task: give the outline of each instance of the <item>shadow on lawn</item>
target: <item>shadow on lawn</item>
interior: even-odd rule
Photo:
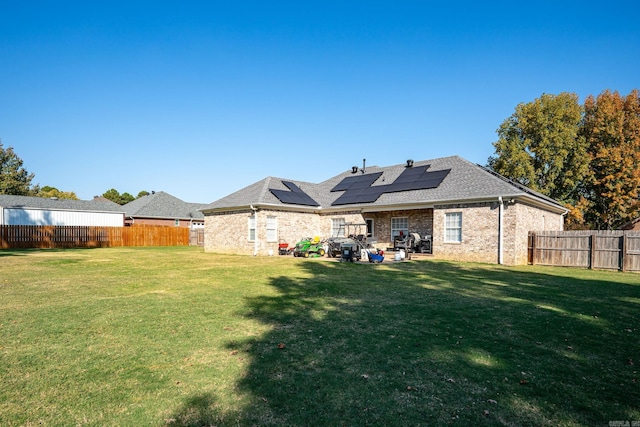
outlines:
[[[247,315],[273,327],[272,332],[251,342],[247,346],[252,363],[238,385],[239,391],[252,397],[250,404],[235,413],[215,413],[213,398],[198,395],[179,410],[175,418],[194,421],[175,425],[478,425],[605,425],[611,420],[640,420],[637,404],[640,399],[635,363],[639,362],[638,323],[640,316],[640,288],[636,276],[620,275],[630,283],[615,283],[592,278],[579,280],[570,270],[550,269],[547,274],[488,266],[461,265],[442,262],[419,262],[391,264],[387,267],[309,261],[303,264],[313,278],[301,281],[279,276],[271,282],[280,295],[249,298]]]
[[[171,418],[165,420],[166,425],[180,427],[196,427],[213,426],[217,425],[221,419],[219,411],[215,409],[215,400],[213,396],[208,393],[197,395],[189,398],[180,409],[178,409]]]

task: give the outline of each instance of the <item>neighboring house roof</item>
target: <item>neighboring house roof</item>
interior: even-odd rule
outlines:
[[[309,211],[342,211],[351,209],[368,210],[386,210],[474,201],[505,199],[523,199],[560,213],[567,211],[559,202],[509,180],[481,166],[472,163],[458,156],[421,161],[384,167],[373,166],[367,167],[365,172],[349,170],[318,184],[272,177],[266,178],[214,202],[201,209],[206,212],[225,211],[242,207],[273,207]],[[309,197],[296,197],[298,192]]]
[[[170,219],[182,219],[186,220],[195,219],[203,219],[205,215],[199,210],[207,205],[205,204],[191,203],[185,202],[165,192],[159,191],[139,198],[122,206],[127,217]]]
[[[5,208],[15,208],[53,210],[81,211],[94,212],[116,212],[120,213],[124,212],[123,207],[111,201],[105,201],[97,199],[91,200],[75,200],[26,196],[6,195],[0,195],[0,207]]]

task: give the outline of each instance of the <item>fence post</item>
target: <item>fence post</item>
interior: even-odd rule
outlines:
[[[590,249],[589,264],[588,268],[593,270],[594,266],[595,256],[596,249],[595,251],[596,245],[596,235],[597,234],[594,233],[590,234]]]
[[[531,265],[535,265],[535,248],[536,236],[535,232],[530,231],[529,234],[529,249],[528,260]]]
[[[621,257],[620,258],[621,269],[624,273],[626,270],[626,266],[627,238],[627,232],[623,230],[623,233],[621,237],[622,241]]]

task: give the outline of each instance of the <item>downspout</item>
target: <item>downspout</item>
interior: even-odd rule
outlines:
[[[564,226],[565,218],[564,218],[569,212],[569,210],[567,209],[565,209],[565,212],[560,215],[561,219],[560,227],[561,225],[561,231],[564,231]]]
[[[499,235],[498,239],[499,239],[498,243],[499,247],[498,258],[498,264],[503,265],[503,242],[504,238],[503,233],[503,213],[504,205],[503,201],[502,196],[498,196],[499,210]]]
[[[255,232],[254,241],[254,251],[253,256],[257,256],[258,252],[259,243],[258,240],[258,224],[257,211],[259,210],[252,205],[250,205],[251,210],[253,211],[254,219],[254,225],[255,229],[254,234]]]

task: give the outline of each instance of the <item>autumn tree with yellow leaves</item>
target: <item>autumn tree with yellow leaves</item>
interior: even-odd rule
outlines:
[[[502,175],[561,202],[568,208],[567,228],[584,228],[607,229],[615,228],[636,217],[640,212],[639,194],[640,180],[640,97],[637,89],[625,97],[607,90],[596,97],[589,95],[581,106],[576,94],[564,92],[557,95],[544,94],[532,102],[519,104],[512,115],[503,122],[497,131],[499,139],[494,143],[495,155],[489,158],[488,166]]]
[[[589,146],[590,168],[585,184],[584,197],[587,201],[584,216],[586,222],[599,229],[610,229],[615,228],[637,217],[640,212],[639,190],[640,186],[640,92],[634,89],[626,98],[617,93],[606,90],[596,97],[590,96],[586,98],[584,123],[581,132]]]

